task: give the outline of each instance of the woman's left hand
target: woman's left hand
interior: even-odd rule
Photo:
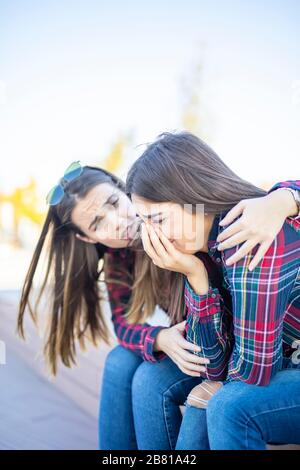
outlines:
[[[227,260],[226,264],[231,265],[239,261],[250,252],[256,245],[260,245],[249,265],[249,271],[253,270],[261,260],[267,251],[281,229],[286,219],[295,209],[295,202],[290,192],[277,190],[272,192],[265,197],[242,200],[227,213],[220,223],[221,227],[222,226],[231,224],[217,237],[218,247],[219,251],[230,248],[242,243],[244,244]],[[240,215],[239,219],[233,222]]]

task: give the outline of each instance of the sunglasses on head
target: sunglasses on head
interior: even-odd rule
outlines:
[[[64,174],[62,179],[60,180],[61,182],[54,186],[47,195],[46,200],[49,205],[55,205],[61,202],[65,194],[64,187],[62,183],[68,183],[72,181],[81,175],[83,168],[79,160],[71,164],[66,170]]]

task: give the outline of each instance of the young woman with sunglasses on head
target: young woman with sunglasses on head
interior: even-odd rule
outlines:
[[[19,333],[24,337],[24,317],[26,306],[34,320],[38,319],[37,311],[38,303],[46,289],[50,288],[51,300],[49,331],[45,345],[45,355],[53,373],[57,372],[58,359],[69,368],[76,362],[77,343],[82,347],[87,338],[96,344],[98,340],[108,341],[106,325],[100,303],[100,276],[104,273],[112,314],[112,321],[120,344],[109,353],[106,359],[101,396],[99,430],[101,449],[133,449],[137,447],[132,411],[131,388],[134,375],[144,362],[157,364],[168,355],[168,378],[181,369],[184,377],[184,394],[188,393],[200,381],[195,373],[204,361],[191,352],[198,348],[183,337],[185,307],[181,297],[169,296],[168,292],[173,289],[178,275],[155,267],[147,255],[143,251],[138,229],[140,221],[125,191],[123,182],[111,173],[97,167],[81,166],[77,161],[69,167],[64,176],[48,195],[49,210],[23,286],[20,305],[18,323]],[[267,219],[276,220],[281,226],[290,212],[290,202],[277,191],[284,206],[282,212],[276,210],[277,201],[270,195],[258,201],[262,211],[268,211]],[[32,308],[30,300],[37,265],[47,242],[47,271],[40,288],[37,303]],[[170,327],[152,326],[146,322],[157,304],[161,305],[170,315]],[[250,230],[255,225],[250,204],[243,207],[243,215]],[[165,331],[162,342],[157,344],[157,337],[161,330]],[[253,230],[252,236],[266,237],[264,233]]]
[[[251,197],[253,207],[266,193],[238,176],[203,142],[191,133],[164,133],[149,146],[129,171],[126,186],[138,213],[143,220],[142,229],[143,247],[156,266],[182,274],[185,283],[186,327],[186,338],[202,348],[197,355],[208,360],[208,364],[198,375],[211,381],[203,388],[200,382],[190,393],[177,445],[178,449],[208,448],[208,436],[212,448],[263,448],[267,442],[300,442],[300,375],[299,362],[293,362],[294,347],[300,339],[300,232],[299,199],[300,181],[289,182],[293,195],[288,191],[272,191],[270,196],[292,198],[293,209],[283,226],[276,223],[277,231],[275,239],[270,237],[258,246],[247,240],[247,232],[240,217],[225,230],[219,225],[222,217],[227,224],[239,213],[239,208],[233,208],[240,201],[240,207]],[[178,428],[180,418],[174,414],[165,419],[164,398],[165,393],[158,384],[154,387],[158,371],[144,366],[143,379],[136,380],[133,385],[133,405],[139,448],[151,447],[154,428],[150,426],[156,422],[156,440],[161,449],[169,448],[171,431]],[[240,233],[232,238],[239,245],[232,248],[224,243],[222,254],[218,249],[218,242],[226,231]],[[261,212],[258,205],[254,210],[258,226],[272,227],[274,221],[266,220],[266,212]],[[148,403],[157,411],[147,427],[142,425]],[[244,248],[249,254],[232,265],[232,258]],[[208,435],[205,414],[201,405],[208,401]],[[204,211],[196,211],[198,205],[204,205]],[[263,253],[260,264],[253,265]],[[157,335],[157,343],[163,335],[163,331]],[[185,229],[186,225],[192,228],[187,235]],[[239,405],[242,414],[238,420]],[[216,396],[208,400],[216,390]]]

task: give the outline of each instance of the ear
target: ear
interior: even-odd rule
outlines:
[[[76,238],[82,241],[88,243],[95,244],[98,242],[96,242],[90,238],[86,236],[81,236],[80,234],[76,233]]]

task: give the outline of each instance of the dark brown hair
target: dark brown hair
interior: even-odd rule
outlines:
[[[149,145],[141,156],[132,166],[127,176],[126,189],[127,193],[134,194],[154,202],[174,202],[181,205],[188,204],[194,205],[199,204],[204,204],[205,212],[217,214],[230,209],[242,199],[265,196],[266,192],[236,175],[205,142],[189,132],[185,131],[176,133],[162,133],[157,140]]]

